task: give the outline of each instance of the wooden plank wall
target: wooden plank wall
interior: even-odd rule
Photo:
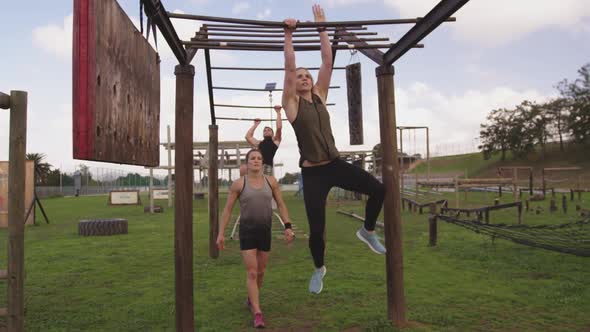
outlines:
[[[9,161],[0,161],[0,228],[6,228],[8,224],[8,177]],[[34,161],[26,161],[25,195],[25,216],[34,199]],[[27,225],[34,224],[35,210],[33,210],[26,222]]]
[[[141,34],[115,0],[75,0],[74,37],[74,158],[78,159],[102,161],[148,166],[159,166],[159,150],[160,62],[158,55]]]

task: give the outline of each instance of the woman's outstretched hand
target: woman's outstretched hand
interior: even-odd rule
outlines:
[[[313,13],[315,22],[326,22],[325,14],[324,11],[319,4],[315,4],[312,8]]]

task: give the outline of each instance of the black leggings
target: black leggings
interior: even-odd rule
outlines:
[[[383,184],[370,174],[361,168],[352,165],[338,158],[329,164],[315,167],[302,167],[304,200],[310,231],[309,246],[315,265],[318,269],[324,265],[324,256],[325,244],[324,239],[326,198],[331,188],[335,186],[343,189],[362,193],[369,196],[365,209],[365,217],[364,228],[372,232],[375,228],[376,221],[382,207],[385,191]]]

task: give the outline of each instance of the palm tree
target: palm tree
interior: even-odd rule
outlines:
[[[45,154],[41,153],[26,153],[26,159],[34,161],[35,165],[35,172],[37,179],[36,181],[38,184],[45,183],[49,174],[51,170],[52,165],[48,163],[43,162],[46,156]]]

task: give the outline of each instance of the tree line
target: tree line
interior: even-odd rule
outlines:
[[[533,101],[525,100],[511,109],[504,108],[494,109],[487,115],[485,123],[480,125],[480,149],[483,153],[485,159],[489,159],[494,153],[500,153],[501,159],[505,160],[507,152],[511,152],[516,157],[521,157],[534,150],[538,147],[543,155],[548,142],[559,142],[560,150],[564,151],[564,142],[572,142],[576,144],[590,144],[590,62],[578,70],[579,77],[572,81],[565,79],[557,83],[556,87],[560,96],[542,103]]]

